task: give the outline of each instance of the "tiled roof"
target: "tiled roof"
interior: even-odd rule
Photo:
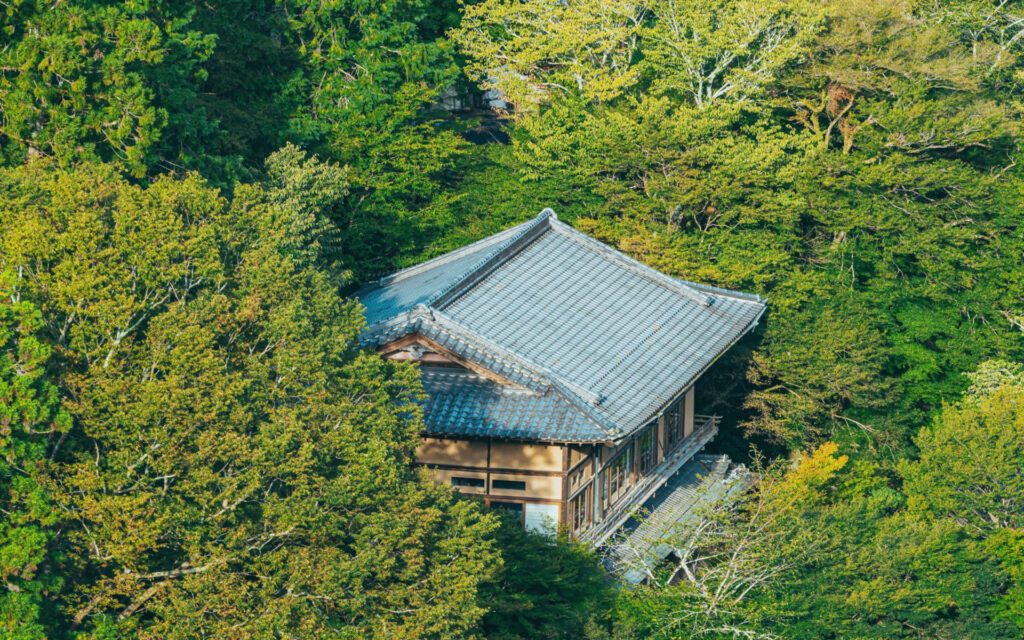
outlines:
[[[544,429],[551,441],[580,442],[618,440],[647,423],[733,343],[754,326],[766,307],[760,297],[677,280],[650,268],[561,223],[548,208],[535,219],[438,258],[388,276],[355,294],[366,307],[368,325],[363,334],[363,345],[378,346],[410,334],[421,334],[540,397],[553,393],[595,427],[588,435],[574,427]],[[457,433],[495,435],[502,430],[531,435],[511,413],[504,419],[492,403],[488,422]]]
[[[422,371],[422,382],[428,397],[424,407],[424,420],[430,432],[435,435],[470,436],[484,436],[527,440],[587,442],[608,440],[608,434],[588,419],[558,393],[539,394],[527,389],[517,389],[501,385],[469,371],[423,366]]]
[[[468,274],[499,252],[512,240],[536,225],[536,219],[519,225],[428,261],[386,276],[360,291],[358,295],[366,310],[366,322],[371,326],[403,311],[407,311],[419,304],[428,303],[440,293],[458,283]]]

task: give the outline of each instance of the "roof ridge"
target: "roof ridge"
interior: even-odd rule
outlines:
[[[536,218],[511,227],[467,245],[453,250],[431,259],[382,276],[374,282],[368,282],[364,288],[378,287],[398,282],[433,268],[452,262],[477,250],[501,243],[508,236],[517,236],[526,229],[516,234],[515,230],[536,223]]]
[[[592,422],[611,436],[621,435],[621,429],[594,409],[593,405],[603,400],[603,396],[582,388],[566,380],[555,372],[508,348],[500,345],[460,323],[440,310],[418,304],[415,310],[427,317],[435,326],[457,340],[477,349],[483,347],[484,351],[518,365],[519,372],[539,379],[553,388],[567,401],[580,411]],[[593,400],[593,404],[582,397],[580,393],[590,396]]]
[[[551,208],[545,208],[539,215],[527,223],[521,232],[512,236],[486,257],[472,267],[452,284],[439,291],[424,302],[427,306],[439,309],[443,309],[488,276],[496,268],[526,248],[549,229],[551,220],[557,220],[557,216]]]
[[[441,311],[434,309],[423,304],[419,304],[408,313],[408,319],[410,323],[419,320],[431,322],[435,328],[457,341],[477,350],[482,350],[481,345],[491,354],[506,361],[507,365],[518,373],[550,387],[550,381],[527,365],[532,364],[529,360],[490,340],[478,333],[471,330]]]
[[[706,307],[711,307],[716,301],[715,297],[706,291],[704,296],[688,283],[662,273],[591,237],[560,221],[555,220],[551,222],[552,228],[580,244],[587,246],[617,261],[631,271],[655,283],[663,286]]]
[[[729,297],[754,302],[765,302],[767,299],[757,294],[752,294],[739,291],[691,281],[681,278],[672,278],[693,289],[710,292],[708,293],[724,297]]]

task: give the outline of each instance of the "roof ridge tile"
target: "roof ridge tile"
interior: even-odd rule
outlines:
[[[520,233],[516,234],[503,243],[493,252],[472,267],[456,281],[439,291],[424,303],[430,307],[442,309],[453,302],[463,293],[470,290],[492,272],[527,247],[544,234],[551,226],[544,223],[558,218],[551,209],[547,208],[527,224]]]

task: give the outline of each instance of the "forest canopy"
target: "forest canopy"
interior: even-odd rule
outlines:
[[[657,0],[356,0],[16,1],[0,4],[0,612],[0,633],[19,639],[192,638],[1018,638],[1024,631],[1024,231],[1021,227],[1024,4],[1015,0]],[[575,227],[669,275],[763,295],[769,306],[763,324],[717,363],[698,390],[698,405],[724,417],[718,449],[755,467],[759,481],[737,504],[712,504],[676,558],[632,591],[615,586],[587,545],[531,534],[426,478],[412,460],[422,422],[417,369],[358,349],[363,309],[350,295],[359,283],[526,221],[548,206]]]

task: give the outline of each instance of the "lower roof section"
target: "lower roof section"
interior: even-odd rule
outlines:
[[[490,437],[532,441],[570,443],[596,443],[609,441],[608,433],[589,420],[559,394],[551,390],[540,392],[531,389],[503,386],[468,370],[439,367],[421,366],[421,379],[427,398],[424,403],[424,421],[429,435],[436,437]]]

